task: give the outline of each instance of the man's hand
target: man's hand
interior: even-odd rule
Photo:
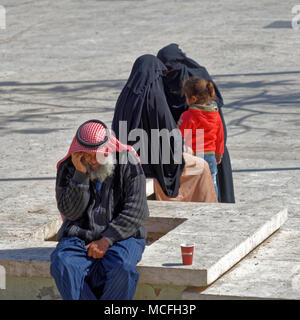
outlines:
[[[88,256],[97,259],[99,259],[103,257],[110,246],[109,242],[104,238],[99,239],[101,240],[94,241],[88,244],[86,247],[88,250]]]
[[[73,164],[77,171],[82,172],[84,174],[88,173],[87,172],[87,169],[85,165],[83,164],[82,160],[83,156],[83,152],[76,152],[72,154],[72,160]]]

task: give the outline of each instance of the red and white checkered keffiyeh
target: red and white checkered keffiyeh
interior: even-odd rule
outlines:
[[[140,158],[133,147],[128,145],[122,144],[114,135],[110,134],[107,142],[97,148],[89,148],[82,145],[78,142],[76,136],[74,137],[70,147],[67,155],[57,163],[57,170],[59,165],[69,157],[70,157],[72,153],[77,152],[90,152],[106,154],[111,154],[117,152],[125,151],[127,150],[133,153],[140,163]],[[91,121],[83,125],[80,131],[80,135],[81,139],[88,143],[92,143],[94,144],[99,143],[105,139],[106,135],[106,128],[100,123]]]

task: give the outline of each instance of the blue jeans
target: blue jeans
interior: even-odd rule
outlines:
[[[213,154],[204,154],[204,159],[209,165],[210,170],[211,172],[212,178],[217,196],[219,200],[219,197],[218,187],[217,176],[218,170],[215,155]]]
[[[51,255],[51,261],[50,270],[51,274],[55,280],[57,287],[61,295],[64,300],[131,300],[134,296],[139,276],[136,265],[141,259],[146,243],[144,239],[137,239],[133,237],[117,242],[109,248],[102,259],[96,259],[87,256],[87,250],[85,246],[85,242],[77,237],[68,237],[61,240]]]

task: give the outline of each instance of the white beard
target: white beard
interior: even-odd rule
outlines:
[[[115,160],[113,156],[114,155],[109,154],[101,164],[101,167],[97,168],[92,168],[85,162],[84,164],[86,165],[88,173],[90,177],[90,180],[93,181],[97,179],[103,182],[105,181],[105,179],[112,175],[114,173],[115,165]]]

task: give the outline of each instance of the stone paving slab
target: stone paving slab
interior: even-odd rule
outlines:
[[[225,204],[201,204],[191,203],[157,202],[153,201],[149,203],[150,213],[171,217],[184,217],[189,219],[148,247],[143,254],[143,258],[139,265],[142,271],[141,276],[141,281],[165,284],[196,286],[207,286],[229,269],[280,227],[287,220],[287,209],[261,205],[254,206],[247,204],[239,205]],[[182,266],[180,247],[181,242],[195,242],[194,262],[192,266]]]
[[[184,299],[200,300],[211,299],[294,299],[300,299],[300,253],[299,242],[300,232],[288,231],[282,229],[277,232],[268,239],[260,246],[254,250],[243,260],[210,287],[204,290],[189,289],[184,291],[182,297]],[[286,243],[289,243],[289,247],[294,249],[293,251],[286,248]]]
[[[27,211],[23,207],[11,209],[13,208],[13,206],[0,213],[0,227],[1,241],[5,240],[8,241],[22,239],[43,240],[51,237],[55,235],[61,224],[61,217],[56,206],[55,195],[53,195],[48,203],[43,202],[39,204],[35,203],[32,207],[31,197],[35,198],[37,194],[31,193],[28,196],[29,200],[27,200],[29,205]],[[146,193],[147,197],[153,195],[153,183],[152,179],[146,179]],[[15,201],[12,197],[10,201]]]

